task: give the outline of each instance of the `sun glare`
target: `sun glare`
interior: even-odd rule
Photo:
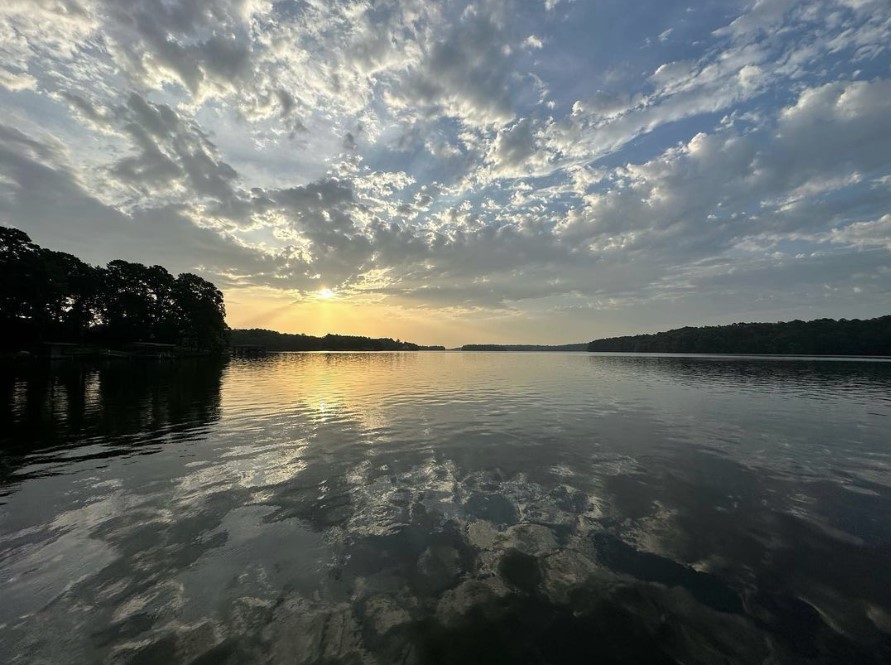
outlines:
[[[334,291],[328,288],[323,288],[318,291],[317,298],[326,300],[334,298],[335,294]]]

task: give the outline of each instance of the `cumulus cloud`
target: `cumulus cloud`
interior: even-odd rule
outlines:
[[[3,221],[31,232],[37,241],[102,261],[118,256],[204,271],[230,287],[255,286],[302,294],[327,284],[345,297],[372,294],[406,306],[520,312],[616,311],[617,303],[694,302],[697,293],[737,294],[711,304],[718,309],[767,297],[776,309],[786,303],[825,303],[828,294],[855,284],[862,294],[886,294],[891,276],[879,266],[890,250],[888,218],[891,141],[891,8],[884,2],[756,0],[717,29],[692,15],[683,25],[641,24],[623,36],[625,51],[617,54],[608,27],[588,18],[583,3],[524,3],[510,0],[275,3],[262,0],[11,1],[0,7],[0,103],[7,112],[0,136],[0,213]],[[786,298],[767,281],[797,285]],[[825,269],[829,290],[814,275]]]
[[[891,250],[891,214],[887,214],[876,220],[856,222],[841,228],[833,229],[828,238],[833,242],[849,245],[871,247],[869,246],[884,247]]]
[[[239,274],[257,277],[275,269],[273,258],[251,250],[232,238],[197,226],[176,206],[139,210],[129,215],[103,203],[83,188],[69,158],[51,137],[40,140],[4,125],[0,125],[0,170],[7,179],[0,186],[0,218],[12,222],[28,221],[22,225],[38,243],[51,247],[62,246],[96,263],[102,263],[115,258],[163,263],[175,271],[194,271],[203,266],[203,271],[212,274]],[[113,247],[113,255],[103,251],[103,247]]]
[[[491,166],[492,174],[503,177],[522,177],[535,174],[547,166],[550,156],[539,146],[536,128],[531,118],[524,118],[519,121],[500,130],[492,143],[487,159]]]
[[[496,2],[487,7],[468,6],[455,23],[431,44],[419,67],[411,72],[401,85],[397,86],[390,101],[403,108],[429,108],[473,126],[496,126],[513,119],[515,100],[526,92],[524,88],[532,85],[532,79],[524,76],[519,66],[521,55],[514,40],[510,40],[502,24],[505,10]]]
[[[611,188],[585,197],[585,203],[560,226],[561,232],[576,240],[625,237],[629,249],[647,242],[666,241],[674,250],[685,245],[700,245],[705,241],[718,242],[706,251],[726,249],[728,245],[762,233],[791,232],[804,228],[820,228],[845,222],[844,215],[799,214],[797,206],[824,202],[819,196],[837,195],[860,181],[849,174],[883,174],[891,167],[891,126],[887,106],[891,97],[891,81],[835,83],[804,91],[794,104],[781,110],[775,126],[757,132],[741,134],[730,127],[710,134],[700,132],[684,145],[670,149],[649,162],[628,165],[615,171]],[[871,202],[874,207],[886,204],[887,191]],[[801,192],[810,188],[803,202]]]
[[[13,92],[32,89],[36,87],[36,79],[28,74],[20,71],[11,71],[7,69],[0,69],[0,85],[8,90]]]

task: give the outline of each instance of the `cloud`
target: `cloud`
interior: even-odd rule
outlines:
[[[461,2],[285,3],[249,0],[166,2],[160,0],[11,1],[0,8],[0,54],[9,65],[0,71],[0,105],[9,113],[0,138],[0,203],[3,220],[32,232],[38,242],[84,254],[95,261],[119,256],[203,271],[230,286],[278,289],[294,299],[325,284],[345,297],[377,298],[418,308],[536,315],[672,302],[695,308],[696,293],[709,293],[717,310],[769,293],[778,308],[785,297],[764,280],[796,284],[784,302],[825,303],[827,290],[813,278],[818,265],[830,268],[829,286],[876,294],[889,286],[878,260],[888,252],[891,155],[890,8],[883,2],[756,0],[722,22],[672,6],[665,15],[685,15],[684,23],[663,24],[657,13],[626,28],[621,40],[587,15],[582,3]],[[868,255],[867,278],[857,265]]]
[[[0,171],[7,179],[0,187],[0,215],[10,222],[19,222],[39,244],[50,247],[64,246],[90,261],[102,263],[115,258],[161,263],[173,271],[197,271],[212,276],[225,273],[252,275],[254,279],[276,267],[271,259],[215,231],[198,227],[176,206],[136,211],[130,216],[102,203],[83,189],[67,156],[50,140],[38,140],[8,126],[0,125]]]
[[[865,173],[887,168],[889,161],[888,151],[891,146],[891,80],[837,82],[805,90],[794,105],[782,111],[775,136],[783,145],[793,147],[787,154],[787,159],[778,170],[791,182],[809,177],[815,173],[837,172],[842,173],[860,172]]]
[[[891,251],[891,214],[887,214],[876,220],[856,222],[841,228],[833,229],[828,237],[832,242],[861,247],[884,247]]]
[[[754,34],[765,32],[782,21],[787,12],[796,5],[797,0],[755,0],[749,10],[734,20],[727,26],[714,32],[718,35],[729,35],[735,38],[750,38]]]
[[[94,9],[102,21],[104,38],[118,65],[125,67],[130,79],[157,88],[169,82],[180,84],[195,98],[224,93],[249,80],[253,68],[249,43],[251,24],[254,15],[269,10],[265,3],[236,0],[209,3],[196,0],[172,4],[156,0],[142,0],[135,3],[104,2]]]
[[[487,159],[492,165],[492,174],[503,177],[521,177],[534,173],[547,164],[547,156],[539,150],[534,123],[530,118],[523,118],[514,124],[500,130],[497,134],[490,151]]]
[[[470,126],[498,126],[514,118],[514,100],[524,93],[521,87],[530,85],[530,81],[517,72],[519,53],[502,26],[503,9],[494,2],[492,8],[480,9],[475,5],[470,5],[452,27],[430,45],[427,55],[421,63],[393,93],[391,100],[403,108],[429,108],[455,118]]]
[[[37,82],[35,78],[26,73],[22,72],[11,71],[7,69],[0,69],[0,86],[12,92],[35,89]]]

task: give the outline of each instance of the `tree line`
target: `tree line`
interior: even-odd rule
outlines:
[[[588,345],[584,343],[572,343],[574,344],[552,345],[520,344],[466,344],[461,347],[461,351],[522,351],[526,352],[553,351],[557,352],[566,351],[585,351]]]
[[[174,278],[164,267],[114,260],[103,267],[89,265],[73,255],[40,247],[22,230],[0,226],[0,323],[3,333],[3,345],[8,349],[22,349],[36,342],[70,342],[115,347],[134,342],[168,343],[195,349],[222,351],[227,344],[228,327],[225,322],[225,307],[222,293],[210,282],[192,273],[183,273]]]
[[[773,323],[738,323],[722,326],[688,327],[652,334],[618,337],[596,340],[589,343],[587,349],[592,352],[635,352],[680,353],[838,355],[853,355],[876,356],[891,355],[891,315],[866,320],[820,319],[806,322],[801,320]]]
[[[271,352],[292,351],[398,351],[441,350],[445,347],[430,347],[388,338],[371,338],[367,337],[329,334],[322,337],[299,334],[291,334],[262,329],[235,329],[231,331],[232,346],[260,346]]]

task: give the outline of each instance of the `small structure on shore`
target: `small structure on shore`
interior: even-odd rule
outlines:
[[[123,350],[135,357],[156,358],[172,358],[175,354],[176,345],[164,343],[146,342],[133,342],[124,345]]]
[[[234,357],[249,358],[265,357],[267,355],[267,351],[264,346],[256,345],[233,345],[231,348],[231,354]]]

